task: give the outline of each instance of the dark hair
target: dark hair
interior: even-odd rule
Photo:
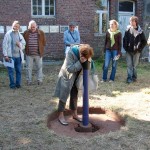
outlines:
[[[80,47],[80,54],[87,59],[93,56],[94,55],[93,48],[89,46],[91,45],[87,44],[81,44]]]

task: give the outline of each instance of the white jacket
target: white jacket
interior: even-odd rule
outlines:
[[[11,36],[12,30],[10,30],[5,34],[4,38],[2,48],[3,46],[3,55],[5,56],[12,57],[12,37]],[[19,43],[20,41],[20,53],[22,61],[22,63],[26,62],[24,60],[24,55],[23,50],[25,47],[26,43],[22,35],[18,32],[19,36],[19,41],[20,39]]]

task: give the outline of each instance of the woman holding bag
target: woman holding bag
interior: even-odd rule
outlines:
[[[107,81],[107,77],[109,65],[111,60],[112,60],[112,70],[110,75],[109,82],[113,82],[115,80],[115,76],[117,67],[117,63],[116,59],[117,61],[121,55],[122,36],[120,30],[118,30],[118,26],[119,26],[117,21],[115,20],[110,20],[109,24],[110,26],[110,30],[109,28],[107,32],[106,33],[105,43],[104,50],[105,56],[105,60],[103,68],[103,74],[102,81],[100,82],[105,82]]]
[[[91,47],[87,44],[83,44],[78,47],[80,48],[73,49],[77,51],[73,51],[71,48],[68,52],[65,59],[63,64],[59,73],[57,82],[54,96],[58,97],[59,98],[58,111],[58,121],[63,125],[68,125],[68,123],[65,118],[64,116],[64,112],[66,103],[69,96],[70,94],[70,109],[72,110],[72,114],[73,118],[74,119],[80,122],[82,122],[81,118],[78,117],[77,112],[77,104],[78,94],[78,90],[75,83],[78,76],[82,69],[82,63],[83,63],[93,56],[93,48]],[[79,58],[77,57],[78,55],[79,57]]]

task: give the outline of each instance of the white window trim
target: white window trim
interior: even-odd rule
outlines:
[[[69,29],[69,26],[67,25],[60,25],[60,33],[64,33],[65,31]]]
[[[130,13],[131,15],[132,13],[135,14],[135,1],[131,0],[119,0],[118,3],[118,10],[119,8],[119,3],[122,2],[132,2],[133,4],[133,12],[128,12],[126,11],[127,12],[121,11],[119,11],[119,13],[126,14]]]
[[[97,10],[96,13],[99,14],[99,30],[98,34],[102,35],[106,33],[103,33],[102,30],[102,20],[101,22],[102,18],[101,20],[102,16],[102,14],[106,13],[108,16],[107,20],[108,18],[107,23],[109,20],[109,0],[107,0],[108,6],[107,5],[107,10]],[[107,25],[108,27],[108,24]]]
[[[96,13],[99,14],[99,34],[104,34],[102,31],[102,16],[103,14],[107,14],[108,15],[108,19],[107,22],[109,19],[109,11],[97,10]]]
[[[54,18],[55,16],[55,8],[56,4],[55,6],[56,0],[54,0],[54,14],[52,15],[44,15],[45,13],[45,0],[42,0],[42,15],[33,15],[33,5],[32,0],[31,1],[31,16],[35,18],[41,18],[39,17],[46,18]]]

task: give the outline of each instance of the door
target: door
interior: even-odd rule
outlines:
[[[119,3],[119,11],[118,16],[119,28],[122,34],[122,40],[126,29],[129,24],[129,21],[130,17],[134,15],[135,13],[135,5],[133,1],[125,0],[120,0]],[[123,48],[123,45],[121,50],[124,55],[125,51]]]

